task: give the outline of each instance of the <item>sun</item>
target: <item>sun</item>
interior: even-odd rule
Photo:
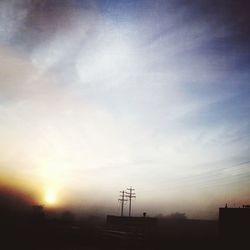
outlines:
[[[46,204],[50,205],[54,205],[56,203],[57,199],[56,193],[52,191],[48,191],[45,195],[45,200]]]

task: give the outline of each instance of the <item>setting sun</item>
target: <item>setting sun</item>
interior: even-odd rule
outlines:
[[[54,205],[56,202],[57,198],[55,192],[51,191],[50,191],[46,193],[45,198],[45,202],[49,205]]]

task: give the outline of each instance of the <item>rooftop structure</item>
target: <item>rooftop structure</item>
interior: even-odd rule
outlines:
[[[219,225],[220,235],[222,239],[231,241],[236,240],[244,240],[248,239],[249,235],[250,217],[250,205],[244,205],[243,207],[237,208],[230,208],[226,206],[225,208],[220,208],[219,211]]]

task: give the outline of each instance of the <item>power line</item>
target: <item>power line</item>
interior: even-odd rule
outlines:
[[[117,200],[120,202],[121,202],[121,216],[123,216],[124,206],[124,202],[128,201],[129,200],[125,199],[125,191],[124,190],[119,192],[121,193],[120,197],[122,197]]]
[[[129,198],[129,216],[131,216],[131,209],[132,203],[131,205],[132,198],[136,198],[134,191],[136,189],[134,189],[131,187],[126,189],[129,191],[124,193],[126,193],[125,197]]]

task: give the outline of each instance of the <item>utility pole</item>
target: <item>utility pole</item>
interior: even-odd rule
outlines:
[[[124,202],[128,201],[127,200],[126,198],[125,200],[125,191],[124,190],[119,192],[123,194],[120,195],[121,198],[117,200],[121,202],[121,216],[123,216],[124,206]]]
[[[126,196],[124,196],[129,198],[129,216],[131,216],[131,202],[132,198],[136,198],[134,191],[136,189],[132,189],[132,187],[126,189],[129,191],[124,193],[126,193]]]

